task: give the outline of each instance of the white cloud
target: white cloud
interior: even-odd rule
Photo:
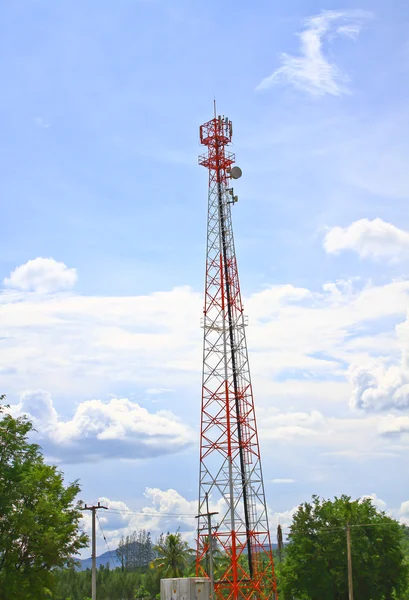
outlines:
[[[409,499],[408,501],[402,502],[399,510],[400,522],[405,525],[409,527]]]
[[[197,499],[188,500],[174,489],[161,490],[160,488],[154,488],[146,487],[144,494],[145,505],[137,510],[133,510],[124,502],[103,497],[98,498],[102,505],[107,506],[109,511],[100,512],[100,518],[111,549],[116,548],[121,537],[142,529],[150,532],[154,540],[160,533],[179,529],[184,539],[193,547],[195,542],[198,505]],[[213,503],[210,497],[209,506],[211,511],[220,512],[222,505]],[[83,522],[86,531],[91,532],[91,520],[86,514]]]
[[[194,548],[195,543],[198,505],[197,499],[188,500],[174,489],[161,490],[160,488],[145,488],[144,497],[149,503],[138,510],[133,510],[125,503],[119,500],[112,500],[106,497],[101,497],[97,499],[103,505],[108,507],[108,511],[101,511],[99,518],[102,524],[111,550],[116,548],[122,535],[126,537],[136,530],[144,529],[150,532],[154,541],[160,533],[168,531],[175,531],[179,528],[184,539]],[[268,506],[269,527],[273,538],[280,523],[286,536],[297,507],[276,513]],[[221,513],[225,507],[222,503],[213,503],[210,497],[209,507],[211,511]],[[91,534],[91,516],[85,513],[83,520],[83,525],[86,532]],[[98,554],[106,550],[99,539]]]
[[[12,414],[27,414],[33,421],[45,453],[55,460],[66,462],[77,462],[98,461],[111,458],[143,459],[177,452],[186,448],[195,438],[194,432],[177,418],[171,411],[161,410],[153,413],[126,398],[114,398],[105,403],[100,400],[90,400],[80,403],[77,407],[73,418],[65,421],[59,418],[53,404],[50,394],[43,391],[23,393],[20,403],[11,407]]]
[[[146,394],[150,396],[156,396],[172,391],[172,390],[165,388],[149,388],[146,390]]]
[[[356,38],[361,30],[362,24],[370,15],[362,11],[354,10],[335,11],[323,11],[319,15],[309,18],[305,22],[305,29],[299,36],[301,43],[301,51],[299,56],[293,56],[283,53],[281,57],[282,66],[271,75],[262,80],[257,87],[258,90],[266,89],[280,81],[288,82],[303,91],[315,96],[321,96],[327,94],[336,96],[348,92],[348,76],[341,71],[325,54],[323,48],[323,42],[333,36],[344,36],[352,38]],[[343,25],[337,25],[340,21]]]
[[[18,267],[10,274],[9,278],[4,279],[5,286],[15,289],[26,291],[32,291],[40,293],[48,293],[72,288],[75,284],[77,280],[77,274],[76,269],[67,267],[63,262],[59,262],[51,258],[44,258],[38,257]]]
[[[122,535],[130,535],[133,531],[143,529],[150,531],[154,540],[160,533],[168,531],[176,531],[179,527],[183,537],[193,548],[196,531],[196,521],[195,517],[198,509],[197,500],[188,500],[174,489],[162,490],[158,488],[145,488],[144,497],[149,503],[137,511],[133,510],[125,503],[119,500],[112,500],[106,497],[101,497],[97,499],[103,505],[108,507],[109,511],[101,511],[100,518],[111,549],[115,549]],[[278,525],[281,525],[285,538],[288,534],[294,515],[298,509],[298,505],[290,509],[277,512],[268,507],[269,526],[272,542],[274,542]],[[385,512],[394,518],[400,518],[402,523],[409,522],[409,501],[403,502],[398,510],[390,509],[387,505],[376,493],[361,496],[361,500],[369,498],[378,510]],[[91,533],[91,522],[90,515],[85,514],[83,521],[86,532]],[[221,507],[210,502],[210,509],[217,512]],[[99,539],[100,546],[98,553],[106,551]]]
[[[172,408],[173,414],[182,415],[186,423],[196,427],[199,408],[202,335],[199,325],[203,296],[185,287],[143,296],[125,297],[97,297],[58,293],[51,296],[29,293],[3,291],[0,295],[2,339],[0,345],[0,361],[3,385],[15,405],[24,390],[46,389],[51,392],[58,408],[68,395],[79,405],[75,415],[57,419],[59,436],[70,438],[73,447],[72,458],[79,447],[75,432],[84,433],[87,420],[111,424],[92,432],[91,438],[97,438],[97,458],[110,455],[105,449],[109,443],[122,456],[136,451],[129,442],[142,400],[151,415],[153,403],[159,408]],[[404,317],[408,306],[409,281],[397,281],[377,286],[356,280],[331,282],[314,291],[289,285],[272,286],[245,299],[250,325],[247,330],[260,433],[263,439],[283,443],[290,439],[295,445],[324,446],[331,452],[353,451],[358,456],[384,452],[386,448],[371,439],[378,433],[378,421],[367,420],[364,414],[354,414],[348,419],[332,419],[333,407],[346,411],[351,390],[347,375],[365,368],[379,365],[385,369],[398,362],[406,330],[401,326],[398,337],[393,330],[375,335],[371,329],[386,317]],[[111,409],[98,399],[84,402],[84,398],[108,398],[122,403],[127,419],[110,421]],[[346,441],[348,431],[354,431],[353,445]],[[115,435],[124,431],[124,437],[115,445]],[[127,402],[134,404],[133,393],[139,403],[135,411]],[[138,452],[147,451],[149,445],[145,440]]]
[[[388,410],[393,409],[401,411],[409,408],[409,315],[404,322],[396,326],[397,337],[400,343],[401,353],[400,361],[390,366],[385,366],[383,361],[373,361],[358,365],[351,364],[348,371],[348,377],[352,387],[352,394],[350,400],[351,409],[374,410]]]
[[[272,409],[260,411],[259,425],[260,437],[273,440],[281,439],[290,441],[298,438],[313,437],[321,433],[328,432],[328,426],[323,415],[318,411],[311,411],[310,413],[302,412],[292,412],[280,413],[277,409],[271,408]]]
[[[382,419],[379,424],[379,431],[382,435],[389,436],[394,436],[404,434],[409,434],[409,416],[400,416],[392,414],[388,414]]]
[[[361,500],[369,499],[376,508],[380,511],[385,511],[386,513],[387,507],[387,506],[386,502],[379,498],[378,498],[377,494],[373,493],[369,495],[365,495],[361,497]]]
[[[350,401],[351,409],[376,410],[387,410],[393,408],[400,410],[409,409],[409,371],[398,366],[394,366],[386,368],[381,365],[373,365],[369,366],[351,366],[349,369],[349,379],[353,388],[353,392]]]
[[[401,435],[395,436],[392,440],[388,432],[403,434],[407,431],[408,423],[402,418],[402,422],[388,421],[383,414],[337,416],[331,415],[328,409],[326,415],[319,411],[304,412],[298,411],[291,411],[281,412],[274,408],[259,407],[257,412],[260,441],[263,449],[267,448],[267,454],[279,452],[291,453],[295,458],[301,450],[305,453],[304,460],[308,462],[306,456],[318,452],[320,456],[345,458],[357,462],[369,462],[374,459],[400,457],[401,453],[409,450],[409,435],[407,440]],[[312,469],[310,464],[308,466],[310,480]]]
[[[44,388],[52,391],[53,395],[69,393],[77,397],[107,395],[126,383],[127,395],[137,385],[145,389],[179,389],[189,381],[196,381],[201,367],[201,334],[200,325],[201,297],[186,287],[144,296],[126,297],[99,297],[59,294],[53,296],[5,292],[0,295],[2,335],[4,339],[0,345],[0,366],[8,370],[7,387],[9,394],[12,386],[19,395],[22,389]],[[160,402],[166,402],[166,394],[156,396]]]
[[[15,414],[28,414],[33,421],[35,426],[38,424],[41,429],[48,429],[55,426],[58,420],[57,412],[54,407],[50,392],[41,390],[30,392],[28,391],[22,394],[19,404],[11,408]]]
[[[0,359],[4,382],[9,392],[20,395],[22,390],[44,388],[56,396],[69,390],[76,397],[100,397],[116,391],[118,385],[143,387],[153,399],[152,391],[163,389],[173,391],[155,395],[158,403],[165,403],[171,394],[174,402],[183,402],[180,389],[199,385],[202,356],[200,321],[203,297],[186,287],[144,296],[126,297],[99,297],[57,294],[53,297],[15,292],[0,292],[2,337]],[[314,388],[314,397],[321,396],[326,386],[322,380],[337,381],[339,397],[348,364],[362,365],[373,351],[391,358],[397,350],[397,342],[392,335],[388,338],[371,335],[368,328],[380,318],[406,313],[408,303],[409,281],[399,281],[380,286],[341,281],[325,285],[321,291],[312,291],[287,285],[270,287],[247,298],[245,304],[249,317],[248,337],[252,371],[263,393],[273,389],[296,398],[305,395],[300,382],[304,382],[305,390]],[[358,336],[363,325],[362,337]]]
[[[358,36],[361,30],[361,26],[360,25],[351,23],[346,25],[339,26],[336,30],[338,35],[344,35],[351,38],[352,39],[356,39]]]
[[[270,508],[268,511],[269,526],[272,544],[276,542],[276,534],[278,526],[280,524],[283,532],[284,539],[288,537],[290,526],[291,526],[294,514],[298,511],[298,506],[296,506],[291,509],[277,512],[273,512]]]
[[[150,532],[154,541],[161,532],[175,531],[179,528],[184,538],[193,546],[196,522],[195,516],[198,508],[197,500],[191,501],[187,500],[174,489],[163,490],[147,487],[144,493],[144,501],[149,503],[136,511],[130,508],[125,502],[102,496],[97,499],[104,506],[108,507],[108,511],[101,511],[99,518],[101,522],[111,550],[115,549],[118,545],[120,538],[131,534],[142,529]],[[86,532],[91,534],[91,517],[85,513],[83,520],[83,525]],[[99,539],[100,546],[98,553],[106,551]]]
[[[99,516],[109,543],[111,550],[116,548],[122,535],[126,537],[136,530],[144,529],[150,531],[154,541],[161,532],[180,530],[184,539],[194,548],[196,532],[196,516],[198,508],[197,500],[188,500],[175,489],[148,488],[144,491],[144,500],[148,501],[139,510],[134,510],[122,501],[101,497],[95,500],[108,507],[109,511],[101,511]],[[272,507],[267,506],[271,542],[275,542],[275,537],[278,525],[281,525],[286,538],[298,505],[288,510],[274,511]],[[379,511],[384,511],[393,518],[399,519],[403,523],[409,524],[409,501],[402,502],[399,509],[390,508],[376,493],[361,496],[361,499],[369,498]],[[91,519],[89,514],[85,513],[83,523],[85,529],[90,535],[91,531]],[[224,507],[220,504],[215,504],[210,497],[210,511],[221,512]],[[102,540],[98,540],[99,545],[98,554],[107,550],[102,544]]]
[[[290,484],[295,483],[295,481],[294,479],[276,478],[277,479],[273,479],[272,482],[274,484]]]
[[[326,252],[336,254],[346,250],[356,251],[361,258],[385,258],[391,260],[398,260],[409,256],[409,233],[379,218],[371,219],[361,219],[344,228],[340,227],[333,227],[326,234],[324,240],[324,248]]]

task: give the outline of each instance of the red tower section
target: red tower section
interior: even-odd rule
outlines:
[[[199,505],[197,559],[197,574],[214,578],[216,597],[220,599],[255,599],[260,600],[276,598],[276,585],[262,473],[245,331],[246,321],[243,312],[231,217],[231,207],[237,199],[231,186],[233,179],[241,175],[241,171],[234,166],[235,156],[226,149],[232,138],[232,124],[227,118],[218,116],[200,127],[200,142],[207,147],[207,152],[199,157],[199,164],[209,169],[206,277],[205,301],[203,323],[204,333],[200,460]],[[206,517],[209,500],[219,513],[209,540]]]

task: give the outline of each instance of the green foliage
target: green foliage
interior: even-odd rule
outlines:
[[[139,584],[135,589],[134,594],[134,598],[136,599],[140,599],[151,598],[151,594],[149,590],[145,586],[145,576],[146,575],[142,574],[140,583]]]
[[[25,418],[14,418],[0,408],[0,600],[40,600],[51,597],[53,582],[52,568],[68,565],[80,549],[87,545],[87,537],[79,531],[79,520],[82,516],[79,504],[74,501],[80,489],[77,481],[65,487],[62,473],[52,466],[45,464],[40,447],[28,442],[28,436],[33,427],[31,422]]]
[[[371,539],[377,540],[380,535],[382,542],[385,529],[391,528],[392,536],[402,537],[402,543],[398,543],[398,551],[403,549],[403,559],[409,565],[409,529],[400,527],[397,523],[381,514],[370,503],[353,503],[347,498],[343,497],[333,503],[326,504],[326,511],[320,512],[319,507],[323,502],[315,498],[308,511],[305,504],[301,507],[294,521],[291,544],[284,546],[282,553],[283,563],[278,561],[278,551],[274,551],[276,562],[276,573],[280,591],[279,600],[347,600],[346,575],[346,561],[345,516],[347,515],[352,525],[372,522],[377,526],[373,528],[364,528],[352,527],[353,557],[355,570],[361,568],[360,558],[355,552],[361,552],[362,546],[358,545],[357,537],[362,528],[365,536],[372,530]],[[143,567],[110,570],[102,566],[97,573],[97,600],[129,600],[142,597],[152,600],[160,600],[159,590],[161,577],[165,576],[164,567],[151,569]],[[88,600],[91,587],[91,571],[75,572],[72,568],[57,571],[57,591],[53,596],[53,600]],[[372,588],[367,591],[361,586],[355,590],[357,600],[379,599],[388,600],[409,600],[409,592],[405,591],[405,583],[403,578],[400,586],[396,585],[396,591],[388,595],[387,591],[381,591],[381,595],[370,597]],[[340,571],[343,588],[339,590],[334,586],[331,592],[325,588],[322,596],[314,589],[310,590],[305,587],[309,582],[310,572],[318,590],[324,588],[319,576],[329,570],[329,560],[332,560],[330,575],[337,581],[336,576]],[[213,549],[216,579],[224,572],[229,563],[227,555],[216,544]],[[310,534],[311,538],[308,544],[320,534],[323,542],[321,555],[318,551],[312,555],[299,546],[298,542]],[[181,574],[185,576],[194,576],[194,567],[193,552],[187,548],[186,562]],[[389,574],[386,570],[380,574],[375,571],[371,574],[376,582]],[[168,536],[160,535],[157,546],[164,545]],[[398,569],[392,574],[392,578],[403,576],[398,563]],[[244,570],[247,564],[246,556],[242,556],[240,560]],[[387,539],[385,545],[380,545],[387,552],[390,545]],[[334,546],[327,540],[330,534],[336,538],[332,540]],[[160,564],[166,562],[163,557],[156,562]],[[351,510],[345,510],[348,503],[352,505]],[[319,515],[327,520],[319,523]],[[320,561],[317,568],[314,563],[315,559]],[[180,539],[181,534],[173,534]],[[309,516],[307,526],[306,512]],[[328,551],[327,560],[324,553]],[[332,512],[331,504],[335,505]]]
[[[170,576],[190,576],[195,574],[191,571],[192,551],[186,542],[182,540],[179,532],[174,534],[160,535],[152,550],[149,534],[142,530],[122,540],[117,553],[122,566],[112,570],[102,565],[97,572],[97,600],[148,599],[152,600],[159,598],[160,586],[160,578]],[[71,568],[56,571],[57,589],[53,600],[86,600],[91,588],[91,570],[78,572]],[[154,551],[158,556],[147,566],[138,566],[139,562],[146,563],[147,553]]]
[[[188,567],[193,554],[193,550],[189,548],[188,542],[183,541],[180,532],[173,534],[167,533],[165,537],[162,533],[154,548],[157,557],[151,564],[159,570],[162,578],[171,577],[181,577],[183,573]]]
[[[130,571],[123,570],[119,567],[113,570],[102,567],[97,571],[97,600],[127,600],[145,598],[154,599],[160,591],[160,576],[158,571],[145,567]],[[56,590],[53,596],[53,600],[87,600],[91,589],[91,570],[81,571],[76,571],[72,569],[65,569],[56,571]]]
[[[409,570],[409,527],[403,526],[402,530],[403,532],[403,538],[402,547],[405,559],[405,563]],[[403,591],[399,597],[395,595],[394,600],[409,600],[409,586],[405,593]]]
[[[285,562],[278,566],[277,572],[281,594],[280,598],[303,600],[342,600],[348,599],[346,540],[346,523],[350,522],[351,530],[354,594],[360,600],[390,600],[395,597],[404,600],[408,584],[409,566],[405,560],[403,546],[405,534],[401,525],[389,517],[383,512],[379,512],[369,499],[353,501],[346,495],[331,501],[314,496],[311,503],[302,504],[294,516],[286,552]]]

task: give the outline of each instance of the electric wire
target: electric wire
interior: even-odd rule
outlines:
[[[106,537],[101,523],[99,518],[98,513],[96,513],[96,517],[98,522],[98,524],[101,530],[102,535],[108,550],[108,566],[111,571],[111,551]]]
[[[157,518],[167,517],[171,518],[196,519],[196,515],[189,513],[165,513],[138,511],[134,511],[129,509],[125,510],[108,508],[106,512],[117,514],[126,514]],[[350,524],[350,528],[369,527],[378,527],[393,526],[397,524],[393,522],[391,523],[383,523],[361,524]],[[341,526],[338,526],[313,530],[317,533],[328,531],[345,530],[346,524]],[[291,531],[291,526],[282,526],[282,530]]]
[[[143,511],[139,511],[115,509],[108,508],[106,512],[109,512],[119,514],[128,514],[139,515],[149,517],[173,517],[188,518],[195,519],[197,516],[192,513],[165,513],[151,512],[151,513]]]

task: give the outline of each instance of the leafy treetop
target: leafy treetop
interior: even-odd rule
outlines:
[[[14,418],[0,407],[0,600],[40,600],[49,596],[53,583],[52,569],[72,563],[72,556],[87,545],[88,537],[79,530],[79,521],[82,515],[80,503],[74,500],[81,489],[77,481],[65,487],[63,474],[55,467],[46,464],[39,446],[29,442],[28,437],[33,428],[32,423],[25,417]]]
[[[354,595],[361,600],[390,600],[394,598],[402,599],[408,585],[409,567],[405,560],[403,547],[404,531],[401,525],[376,508],[370,499],[361,499],[352,501],[350,497],[344,495],[332,501],[313,496],[312,502],[302,504],[294,515],[288,539],[285,562],[279,569],[281,597],[290,598],[294,597],[304,600],[348,600],[347,550],[346,543],[346,524],[350,523],[351,531]]]

